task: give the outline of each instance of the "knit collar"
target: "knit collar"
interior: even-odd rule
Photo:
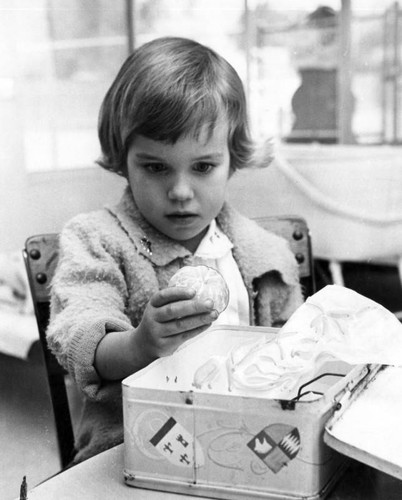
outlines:
[[[194,254],[194,258],[205,259],[211,259],[215,260],[223,257],[229,253],[233,247],[233,245],[227,237],[220,229],[217,225],[215,219],[213,219],[210,224],[207,232],[204,236]]]
[[[131,189],[127,186],[123,195],[120,201],[117,205],[107,208],[118,220],[121,226],[126,232],[136,247],[138,252],[144,256],[157,266],[164,266],[178,258],[183,258],[191,256],[191,252],[174,240],[165,235],[149,224],[139,211],[132,195]]]

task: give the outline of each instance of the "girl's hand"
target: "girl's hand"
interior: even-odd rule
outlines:
[[[146,360],[152,361],[157,358],[171,354],[185,341],[197,335],[208,328],[218,316],[218,312],[213,309],[213,301],[209,299],[201,300],[194,298],[196,291],[186,287],[169,287],[154,293],[147,306],[140,324],[133,333],[133,339],[137,355],[141,352]]]

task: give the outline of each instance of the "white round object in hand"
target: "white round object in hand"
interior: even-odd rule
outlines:
[[[226,309],[229,301],[229,289],[222,275],[216,270],[207,266],[201,265],[196,266],[186,266],[178,270],[170,280],[169,282],[169,286],[179,286],[192,288],[196,290],[196,297],[202,300],[211,299],[214,305],[213,307],[220,313]]]

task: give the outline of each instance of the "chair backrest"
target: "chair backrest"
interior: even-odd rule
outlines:
[[[26,240],[23,255],[29,281],[39,333],[46,369],[53,409],[61,463],[63,469],[73,459],[74,442],[72,421],[69,407],[65,376],[65,372],[49,349],[46,338],[46,330],[48,325],[50,313],[50,286],[58,259],[58,234],[45,234],[30,237]]]
[[[30,237],[26,241],[23,253],[29,280],[39,332],[41,344],[43,349],[55,419],[57,434],[62,466],[66,466],[71,459],[74,447],[73,431],[65,381],[65,373],[48,347],[46,337],[46,329],[48,325],[50,312],[50,286],[57,263],[59,243],[57,234],[45,234]],[[305,220],[296,216],[273,216],[255,218],[256,222],[266,229],[284,238],[288,241],[298,263],[300,279],[305,299],[315,292],[315,283],[310,234]]]
[[[300,281],[302,288],[304,299],[315,293],[316,289],[312,250],[311,235],[307,223],[303,218],[293,215],[284,215],[280,216],[270,216],[253,218],[257,223],[265,229],[282,237],[287,240],[298,264]]]

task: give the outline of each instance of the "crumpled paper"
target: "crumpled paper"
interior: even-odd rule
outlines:
[[[195,386],[200,388],[205,383],[211,384],[212,380],[221,370],[222,366],[226,366],[228,381],[228,391],[251,395],[257,394],[272,398],[281,398],[292,397],[302,383],[314,377],[320,367],[327,361],[342,361],[351,365],[371,363],[402,366],[402,325],[392,313],[379,304],[350,289],[336,285],[329,285],[312,296],[301,306],[294,313],[273,339],[248,342],[234,348],[227,356],[223,364],[222,359],[207,363],[194,373]],[[208,377],[199,377],[203,373],[208,373]]]
[[[336,358],[352,364],[374,363],[398,366],[402,364],[402,325],[393,313],[374,301],[348,288],[336,285],[329,285],[307,299],[305,303],[299,307],[279,332],[279,337],[285,337],[291,332],[298,332],[292,339],[294,349],[307,338],[312,342],[311,353],[327,352]]]

